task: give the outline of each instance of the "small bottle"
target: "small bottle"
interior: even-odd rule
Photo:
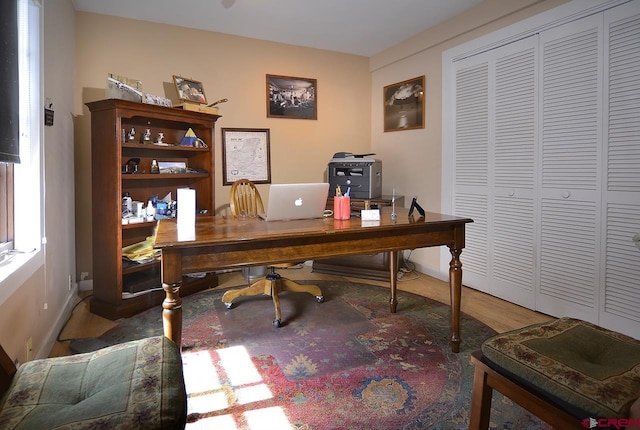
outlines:
[[[158,164],[156,160],[154,159],[153,158],[150,169],[150,173],[155,174],[156,174],[160,173]]]
[[[122,218],[126,218],[131,216],[132,214],[132,199],[129,192],[125,192],[123,195],[122,200]]]
[[[155,208],[153,205],[153,204],[152,200],[148,200],[148,202],[146,208],[146,213],[147,221],[151,221],[154,219],[155,215]]]

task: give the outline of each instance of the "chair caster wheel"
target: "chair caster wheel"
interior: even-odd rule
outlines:
[[[324,296],[316,296],[316,299],[317,303],[323,303],[324,301]]]
[[[227,309],[231,309],[233,307],[233,303],[232,302],[230,303],[225,303],[227,302],[224,303]]]
[[[274,327],[278,328],[281,327],[281,320],[277,319],[276,318],[273,322]]]

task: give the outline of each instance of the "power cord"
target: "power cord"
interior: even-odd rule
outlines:
[[[412,251],[410,249],[408,257],[403,257],[403,266],[398,268],[397,279],[399,281],[408,281],[418,279],[420,275],[417,275],[411,278],[405,278],[406,275],[415,272],[415,264],[409,261]]]
[[[65,339],[60,339],[60,337],[66,326],[71,319],[76,308],[87,299],[93,296],[93,294],[89,294],[83,298],[77,303],[74,305],[68,317],[58,334],[57,338],[56,338],[58,342],[62,342],[74,340],[73,338]]]

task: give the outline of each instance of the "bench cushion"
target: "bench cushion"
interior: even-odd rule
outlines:
[[[163,429],[184,428],[186,417],[186,397],[180,352],[176,345],[163,335],[113,346],[89,353],[31,361],[21,365],[0,405],[0,428],[11,429],[18,427],[39,429],[63,427],[68,428],[116,428]]]
[[[520,329],[497,335],[484,342],[481,348],[485,359],[495,368],[513,377],[556,403],[560,404],[577,417],[595,417],[618,418],[628,417],[630,405],[640,396],[640,341],[577,319],[562,318],[546,323],[536,324]]]

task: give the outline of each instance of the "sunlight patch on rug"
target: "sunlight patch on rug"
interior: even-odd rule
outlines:
[[[487,338],[495,334],[490,328],[465,314],[461,316],[461,348],[458,354],[451,352],[449,306],[417,295],[399,291],[397,313],[389,312],[389,289],[353,282],[314,281],[323,291],[325,303],[317,303],[313,297],[304,293],[285,293],[281,297],[283,327],[273,327],[274,309],[270,297],[243,298],[230,311],[220,302],[224,289],[213,289],[183,298],[183,364],[188,396],[188,430],[205,429],[256,430],[264,428],[303,429],[365,429],[371,430],[406,429],[453,430],[468,428],[473,372],[468,356]],[[161,308],[156,308],[123,321],[100,339],[115,343],[162,333]],[[492,428],[542,429],[547,427],[534,417],[508,401],[493,400]]]

